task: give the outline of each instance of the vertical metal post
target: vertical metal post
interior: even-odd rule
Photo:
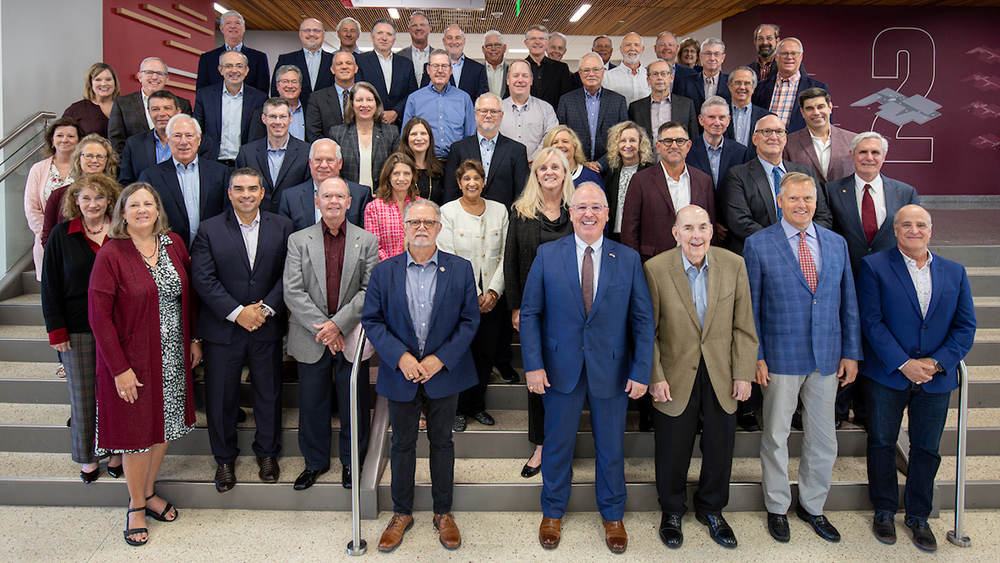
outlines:
[[[959,377],[960,381],[959,394],[959,411],[957,445],[957,462],[955,516],[955,529],[947,533],[947,539],[953,544],[960,547],[971,547],[971,539],[964,534],[965,489],[966,479],[966,444],[968,420],[968,373],[966,364],[963,359],[959,365]]]
[[[360,520],[360,466],[359,433],[357,429],[361,428],[359,421],[359,411],[357,403],[359,380],[358,382],[365,342],[366,331],[362,326],[358,339],[358,344],[353,361],[350,384],[351,453],[352,486],[351,490],[352,512],[352,540],[347,547],[347,553],[352,556],[359,556],[365,554],[367,545],[365,540],[361,539]],[[364,384],[369,385],[368,374],[365,374],[366,380]]]

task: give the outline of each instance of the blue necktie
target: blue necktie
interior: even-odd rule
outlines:
[[[777,195],[779,191],[781,179],[783,175],[782,171],[776,166],[772,168],[773,184],[775,199],[777,218],[779,222],[782,218],[782,210],[780,206],[777,202]]]

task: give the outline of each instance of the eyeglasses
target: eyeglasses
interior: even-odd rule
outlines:
[[[226,64],[221,66],[223,71],[227,71],[236,69],[237,70],[242,70],[247,68],[246,64],[240,63],[234,64]]]
[[[167,77],[169,73],[165,72],[148,70],[141,70],[138,74],[142,74],[148,77],[155,76],[163,78]]]
[[[595,213],[600,213],[604,209],[608,207],[607,205],[599,204],[593,205],[577,205],[572,207],[572,209],[575,213],[582,214],[586,213],[588,211]]]
[[[764,137],[769,137],[773,135],[778,137],[782,137],[786,135],[786,131],[782,129],[765,129],[759,130],[754,132]]]
[[[297,85],[301,84],[301,81],[297,79],[282,79],[277,81],[278,86],[279,85]]]
[[[340,201],[346,201],[350,197],[342,193],[335,193],[327,191],[320,195],[319,194],[319,199],[323,201],[328,201],[334,199]]]
[[[321,34],[325,33],[325,29],[312,28],[309,28],[305,29],[299,29],[300,33],[309,34]]]
[[[484,44],[484,48],[489,49],[499,49],[503,47],[505,45],[502,43],[486,43],[488,44]]]
[[[267,114],[266,119],[270,121],[275,121],[282,122],[290,120],[290,115],[284,114],[283,115]]]
[[[686,138],[665,138],[663,139],[658,139],[657,142],[661,144],[665,147],[671,146],[675,144],[678,146],[682,146],[690,140]]]
[[[660,72],[650,72],[649,71],[648,76],[653,78],[666,77],[672,75],[672,73],[668,71],[662,71]]]
[[[475,111],[480,114],[483,115],[498,116],[502,114],[502,110],[488,109],[476,109]]]
[[[732,80],[730,84],[737,87],[742,86],[752,87],[754,82],[750,81]]]
[[[439,222],[436,220],[428,220],[408,220],[405,222],[408,227],[415,230],[422,226],[428,230],[433,229]]]
[[[776,54],[780,57],[787,58],[795,58],[801,55],[803,53],[800,51],[792,51],[790,52],[780,52]]]
[[[96,154],[84,153],[80,156],[85,160],[95,160],[101,162],[105,161],[109,157],[105,154]]]
[[[439,64],[429,63],[428,68],[432,70],[441,70],[452,67],[450,63],[446,64]]]
[[[597,67],[593,68],[581,68],[579,71],[581,75],[585,75],[598,74],[605,69],[602,67]]]
[[[721,57],[725,55],[725,53],[723,52],[703,51],[701,53],[701,57],[704,58],[712,58]]]

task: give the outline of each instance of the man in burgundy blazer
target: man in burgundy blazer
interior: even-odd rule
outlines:
[[[691,147],[691,142],[685,127],[678,122],[668,121],[659,128],[656,144],[660,157],[659,163],[636,173],[630,182],[624,205],[621,235],[622,243],[638,252],[643,262],[660,253],[674,248],[677,244],[671,233],[677,210],[691,204],[697,205],[707,211],[714,225],[715,222],[715,197],[711,177],[697,169],[686,165],[685,159]],[[676,189],[672,190],[668,183],[668,173],[672,183],[677,182]]]
[[[798,98],[799,107],[806,124],[806,128],[788,134],[783,156],[784,160],[810,167],[816,174],[822,184],[848,176],[854,172],[854,166],[851,155],[851,143],[856,133],[831,125],[832,102],[828,92],[820,88],[811,88],[802,92]],[[829,153],[826,168],[822,165],[812,137],[818,138],[829,144]]]

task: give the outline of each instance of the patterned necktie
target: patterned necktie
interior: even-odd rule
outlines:
[[[594,276],[593,269],[593,260],[592,258],[593,248],[588,246],[585,251],[582,267],[582,295],[584,303],[586,316],[589,316],[593,302]]]
[[[777,203],[777,196],[779,192],[781,179],[783,175],[782,171],[776,166],[772,168],[773,184],[773,189],[775,197],[775,204],[777,219],[778,223],[782,218],[782,210]]]
[[[865,184],[864,188],[865,192],[862,199],[862,207],[861,212],[863,229],[869,244],[871,243],[877,233],[878,229],[877,219],[872,195],[871,194],[872,188],[870,184]]]
[[[800,230],[799,235],[799,242],[798,246],[799,252],[799,263],[811,291],[815,293],[818,282],[818,276],[813,257],[806,241],[806,232]]]
[[[348,106],[349,98],[349,94],[350,94],[349,90],[345,89],[343,93],[342,110],[342,116],[346,116],[346,111]]]

